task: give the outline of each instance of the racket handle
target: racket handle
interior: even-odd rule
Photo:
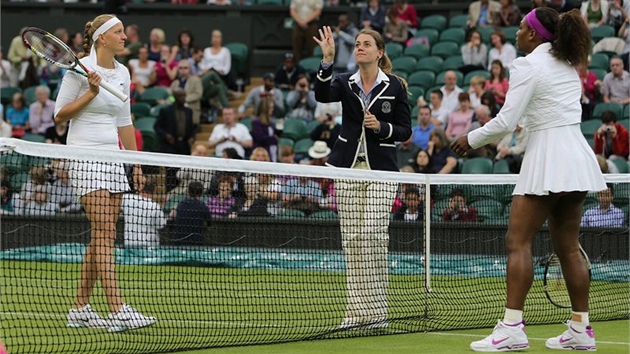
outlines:
[[[122,92],[118,90],[110,84],[107,82],[103,80],[100,81],[100,86],[118,98],[123,102],[125,102],[130,98]]]

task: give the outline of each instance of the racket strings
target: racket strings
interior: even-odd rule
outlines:
[[[35,33],[29,33],[26,35],[26,39],[30,44],[32,49],[40,53],[41,56],[46,60],[54,64],[67,68],[71,68],[75,64],[74,56],[72,53],[49,37],[41,36]]]

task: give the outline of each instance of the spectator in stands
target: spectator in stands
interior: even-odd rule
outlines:
[[[228,215],[229,218],[254,216],[255,217],[266,217],[270,215],[267,206],[268,201],[260,195],[259,185],[257,175],[254,175],[245,177],[245,184],[246,198],[243,204],[238,207],[232,207]],[[279,189],[280,185],[278,185]]]
[[[461,92],[458,97],[459,101],[459,108],[452,112],[449,116],[446,132],[447,136],[451,138],[451,139],[456,137],[461,134],[468,132],[473,120],[474,112],[471,108],[470,98],[468,92]]]
[[[579,9],[581,5],[581,1],[575,0],[549,0],[548,3],[548,7],[550,7],[555,10],[559,13],[562,13],[567,12],[573,9]]]
[[[16,82],[14,86],[19,86],[24,89],[27,87],[36,85],[39,82],[37,74],[37,69],[46,66],[46,61],[34,55],[25,45],[22,39],[21,34],[25,28],[22,28],[17,36],[12,39],[7,54],[7,58],[13,66],[13,72],[16,76],[12,82]],[[28,78],[29,74],[29,67],[31,68],[30,73],[35,75],[35,77]],[[31,82],[33,79],[37,79],[37,83]]]
[[[188,60],[182,60],[177,63],[178,75],[176,79],[171,84],[170,89],[173,96],[177,88],[185,90],[185,106],[192,110],[192,123],[195,130],[197,129],[200,123],[201,109],[201,101],[203,94],[203,89],[201,79],[198,77],[190,74],[191,67]]]
[[[439,90],[437,89],[430,92],[430,103],[431,113],[433,120],[434,125],[443,129],[447,126],[448,118],[450,112],[449,108],[443,105],[443,99],[444,95],[441,89]]]
[[[170,60],[178,62],[184,60],[192,58],[195,48],[194,38],[193,34],[190,30],[186,29],[182,29],[179,33],[177,39],[177,44],[171,47],[171,56]]]
[[[516,174],[520,173],[521,164],[527,144],[528,134],[521,126],[517,125],[514,131],[504,136],[498,144],[496,148],[497,152],[495,160],[499,160],[503,159],[507,162],[510,172]]]
[[[49,183],[50,177],[47,167],[43,166],[33,166],[29,172],[29,180],[22,185],[19,194],[14,194],[12,204],[15,211],[19,214],[21,214],[27,202],[32,199],[31,195],[37,186],[42,186],[47,188],[47,195],[52,191]]]
[[[222,113],[223,123],[217,124],[214,128],[209,139],[209,148],[215,148],[215,156],[222,156],[223,150],[227,148],[234,148],[241,158],[245,158],[245,149],[249,149],[253,146],[253,141],[248,129],[246,126],[236,121],[236,116],[232,107],[224,107]]]
[[[171,245],[203,245],[206,243],[205,238],[211,219],[211,215],[209,209],[200,199],[203,193],[204,188],[202,183],[197,181],[193,181],[188,184],[187,193],[187,198],[180,202],[175,209],[170,212],[168,219],[171,231]]]
[[[193,113],[191,109],[186,106],[186,101],[187,93],[182,89],[177,87],[172,91],[175,101],[170,105],[161,109],[154,125],[154,129],[159,138],[159,151],[164,153],[186,155],[190,155],[190,148],[194,140],[194,133],[192,117]]]
[[[328,147],[332,149],[340,134],[341,130],[341,124],[342,116],[334,116],[330,114],[327,114],[327,118],[320,124],[313,129],[310,134],[310,139],[314,141],[324,141]]]
[[[225,107],[229,107],[229,99],[230,91],[225,84],[218,73],[211,70],[201,76],[202,92],[203,92],[202,101],[205,102],[209,102],[212,107],[218,110],[222,110]]]
[[[166,219],[161,207],[153,198],[156,188],[154,180],[147,180],[144,185],[143,189],[137,193],[125,193],[123,196],[122,206],[125,224],[124,231],[124,243],[125,247],[160,247],[160,237],[159,232],[166,224]]]
[[[169,50],[169,56],[164,56],[162,52],[162,48],[166,43],[166,39],[165,34],[163,30],[159,28],[153,28],[150,33],[148,46],[149,52],[148,59],[157,62],[161,60],[170,60],[170,47]]]
[[[221,78],[229,90],[236,90],[236,84],[233,76],[231,64],[231,53],[229,49],[223,46],[222,41],[222,32],[216,29],[212,31],[211,43],[210,47],[205,48],[203,58],[200,65],[203,71],[201,76],[211,70],[217,73]]]
[[[169,88],[176,77],[177,77],[178,71],[177,66],[178,68],[177,62],[170,61],[170,47],[165,44],[161,46],[160,55],[160,59],[155,64],[153,68],[152,75],[152,81],[158,86]]]
[[[417,125],[412,127],[412,140],[414,144],[422,149],[426,150],[428,147],[428,143],[430,139],[430,134],[432,130],[436,128],[432,121],[431,108],[427,106],[419,107],[417,118]]]
[[[478,214],[477,210],[473,207],[467,205],[467,201],[463,190],[459,188],[456,188],[452,190],[449,201],[449,206],[443,211],[442,216],[442,220],[445,221],[473,222],[477,222],[478,218]]]
[[[501,7],[499,11],[494,14],[493,25],[498,27],[519,26],[522,19],[522,15],[518,5],[516,5],[514,0],[500,0]]]
[[[53,126],[48,128],[45,133],[45,142],[53,144],[61,144],[65,145],[67,140],[68,132],[68,122],[64,122],[62,123],[58,123]]]
[[[299,77],[293,90],[289,92],[286,98],[287,109],[286,118],[295,118],[300,119],[306,122],[311,122],[314,118],[314,114],[317,103],[314,91],[311,90],[310,86],[310,82],[307,76],[303,75]]]
[[[490,72],[490,77],[486,81],[485,90],[493,93],[495,97],[496,103],[501,106],[505,100],[505,96],[508,90],[509,86],[509,81],[506,76],[504,67],[501,60],[492,60]]]
[[[493,119],[498,113],[500,108],[496,102],[496,99],[494,94],[490,91],[486,91],[482,94],[481,99],[481,104],[486,106],[490,108],[490,114]]]
[[[397,165],[400,170],[405,166],[411,165],[413,163],[420,148],[413,142],[413,133],[408,140],[401,142],[396,145]]]
[[[433,173],[444,174],[449,174],[455,172],[457,165],[457,155],[450,149],[449,144],[450,143],[445,132],[441,129],[435,129],[431,131],[431,139],[429,142],[427,151],[433,162]]]
[[[323,0],[291,0],[290,5],[290,15],[294,22],[292,38],[293,49],[295,61],[298,62],[303,58],[312,56],[316,44],[312,38],[317,35],[318,21],[322,11],[323,5]]]
[[[241,117],[243,117],[248,107],[258,107],[259,101],[264,97],[272,96],[274,101],[274,109],[275,111],[274,116],[281,116],[277,113],[285,111],[283,91],[274,87],[275,83],[275,75],[270,72],[263,75],[263,85],[251,89],[243,102],[238,108],[238,112]],[[297,83],[298,78],[303,76],[299,76],[296,80]]]
[[[6,112],[6,120],[12,127],[12,137],[16,138],[20,138],[24,136],[27,132],[30,132],[29,117],[29,109],[26,105],[26,102],[22,93],[17,92],[13,94],[10,107],[9,106]]]
[[[404,189],[404,203],[394,214],[393,219],[401,221],[423,221],[424,209],[424,198],[421,194],[419,189],[415,187],[408,187]]]
[[[592,112],[596,102],[600,97],[600,91],[602,83],[597,77],[595,73],[585,67],[578,70],[578,71],[582,84],[582,96],[581,100],[582,108],[582,121],[585,121],[591,119]],[[590,62],[590,55],[589,57],[589,64]]]
[[[459,94],[464,91],[457,85],[457,76],[455,71],[450,70],[445,73],[444,78],[444,85],[440,89],[443,95],[442,104],[443,108],[449,113],[446,115],[450,115],[450,113],[459,108]]]
[[[625,43],[624,47],[620,56],[624,64],[624,68],[628,66],[628,57],[630,54],[630,30],[628,30],[628,25],[630,22],[630,17],[626,16],[624,20],[623,18],[623,22],[618,31],[616,32],[618,37],[622,39]]]
[[[435,173],[433,166],[433,160],[427,150],[423,149],[419,149],[414,157],[412,161],[409,165],[412,169],[414,173],[432,174]]]
[[[618,158],[627,159],[629,154],[629,134],[627,129],[621,124],[617,123],[617,115],[611,111],[604,111],[601,116],[602,124],[597,130],[594,136],[594,150],[596,154],[602,155],[606,158],[611,160]]]
[[[279,150],[279,154],[278,158],[279,162],[287,164],[294,164],[296,163],[295,158],[295,154],[294,150],[292,146],[281,146]]]
[[[54,203],[50,200],[50,189],[43,185],[39,185],[34,187],[29,199],[24,200],[23,215],[30,216],[53,216],[56,212],[56,207]]]
[[[314,115],[316,120],[323,123],[327,122],[329,120],[329,116],[335,119],[342,116],[342,107],[341,102],[326,102],[328,103],[317,102]],[[320,140],[318,139],[312,139],[315,140]]]
[[[316,181],[306,177],[299,177],[288,179],[283,186],[281,192],[281,197],[284,207],[288,209],[296,209],[301,211],[308,215],[316,211],[320,210],[319,204],[321,199],[324,197],[321,187]]]
[[[69,169],[70,167],[68,163],[62,160],[52,160],[51,167],[54,180],[50,188],[51,192],[51,202],[55,204],[56,210],[63,214],[72,213],[78,213],[82,211],[82,207],[74,192],[69,176]]]
[[[0,215],[10,215],[14,213],[13,205],[12,190],[11,185],[9,181],[5,179],[0,179]]]
[[[608,1],[596,0],[589,0],[582,2],[580,10],[582,17],[589,26],[591,28],[597,27],[602,25],[606,23],[609,10],[608,8],[609,6]]]
[[[13,71],[13,67],[10,62],[3,57],[3,51],[0,46],[0,89],[2,89],[13,86],[18,85],[16,80],[17,76]]]
[[[479,105],[475,110],[475,115],[476,119],[470,126],[467,132],[470,132],[483,126],[489,122],[492,118],[490,115],[490,109],[484,105]],[[479,148],[469,151],[466,156],[467,158],[480,157],[494,158],[497,152],[497,145],[499,142],[498,140]]]
[[[284,58],[283,64],[279,66],[276,72],[274,81],[277,88],[283,90],[288,90],[292,89],[295,85],[299,76],[302,75],[306,75],[305,69],[300,65],[296,63],[293,53],[285,53]]]
[[[130,59],[128,62],[128,66],[130,70],[131,78],[131,83],[134,89],[138,94],[142,95],[147,87],[153,86],[156,79],[154,70],[155,68],[156,62],[148,59],[148,46],[142,46],[137,49],[137,58]]]
[[[339,73],[350,72],[354,71],[356,68],[353,58],[354,46],[355,38],[358,33],[358,30],[347,14],[341,14],[338,18],[338,25],[333,28],[333,36],[337,50],[334,63],[335,72]]]
[[[360,16],[359,25],[359,29],[367,28],[372,29],[382,34],[385,24],[386,11],[384,6],[379,4],[379,0],[368,0],[368,6],[362,8]]]
[[[256,110],[256,115],[252,122],[252,127],[251,134],[254,148],[261,148],[267,151],[268,155],[273,157],[273,162],[276,162],[278,154],[278,133],[275,128],[275,117],[273,117],[274,107],[274,100],[270,97],[265,97],[267,98],[261,99]]]
[[[623,104],[627,104],[630,103],[630,73],[624,69],[624,65],[622,59],[618,57],[614,57],[610,59],[610,72],[606,74],[602,82],[601,93],[602,93],[604,102],[615,102]]]
[[[192,51],[192,56],[188,60],[191,66],[191,75],[193,75],[201,77],[203,74],[203,70],[200,65],[203,59],[203,56],[204,48],[200,47],[195,47]]]
[[[613,27],[615,31],[615,33],[619,34],[620,29],[624,23],[628,20],[628,11],[626,8],[626,4],[630,3],[626,1],[622,0],[613,0],[608,2],[608,12],[607,17],[606,24]]]
[[[470,78],[470,87],[468,91],[472,107],[475,108],[481,105],[481,97],[485,91],[484,88],[486,79],[483,76],[477,75]]]
[[[495,14],[501,12],[501,3],[497,1],[491,0],[476,0],[471,3],[468,8],[468,28],[485,27],[495,25],[492,21],[496,18]]]
[[[599,204],[598,206],[585,211],[580,226],[585,227],[610,228],[623,227],[625,222],[625,215],[624,211],[614,206],[612,202],[614,195],[614,185],[609,183],[606,190],[600,191],[597,194],[597,200]]]
[[[470,72],[476,70],[485,70],[487,63],[487,59],[488,49],[481,39],[481,33],[475,29],[470,29],[467,34],[466,43],[461,46],[461,53],[463,64],[459,69],[460,72],[465,75]]]
[[[207,203],[207,206],[210,212],[212,218],[219,218],[226,217],[235,205],[236,204],[236,200],[232,194],[233,178],[227,174],[223,174],[218,179],[218,194],[210,196]]]
[[[125,48],[122,52],[117,55],[117,58],[122,64],[127,65],[130,60],[139,58],[139,52],[140,48],[144,47],[144,43],[140,39],[139,27],[135,24],[129,24],[125,29],[125,34],[127,37],[127,44]],[[78,50],[83,52],[83,40],[81,40]],[[148,47],[147,49],[147,59],[148,57]]]
[[[492,47],[488,53],[488,63],[487,70],[490,71],[492,70],[492,63],[496,60],[500,60],[504,68],[509,68],[515,58],[517,54],[516,49],[512,44],[507,41],[507,36],[501,31],[494,31],[490,36],[490,40]]]
[[[70,35],[70,37],[68,45],[71,49],[75,55],[76,55],[83,51],[83,33],[79,31],[77,31]],[[123,59],[117,57],[118,61],[122,63],[123,62],[119,59]],[[129,36],[127,36],[127,40],[129,43]],[[128,28],[133,25],[129,25],[131,26],[127,26],[127,29]]]
[[[386,42],[393,42],[398,43],[405,47],[409,36],[409,31],[408,24],[397,15],[395,8],[390,7],[387,11],[387,20],[385,26],[383,30],[383,37]]]
[[[50,96],[50,89],[46,86],[36,86],[35,93],[37,100],[29,106],[29,126],[33,134],[44,135],[47,129],[55,125],[53,118],[55,102],[49,98]]]
[[[548,7],[548,3],[547,0],[531,0],[531,8],[532,10],[540,7]]]
[[[418,17],[414,6],[409,4],[408,0],[394,0],[393,10],[394,12],[400,20],[402,20],[413,33],[418,29],[419,25],[418,21]]]
[[[326,210],[337,211],[336,196],[336,192],[334,180],[329,178],[313,178],[311,179],[319,184],[322,192],[322,197],[319,201],[319,210]],[[308,151],[308,158],[309,156],[308,164],[312,166],[326,166],[326,165],[331,149],[324,141],[315,141]]]

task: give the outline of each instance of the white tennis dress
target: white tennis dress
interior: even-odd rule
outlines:
[[[586,141],[580,130],[581,113],[581,83],[576,69],[552,56],[550,43],[543,43],[527,56],[516,59],[511,66],[510,73],[509,88],[504,105],[497,116],[481,128],[475,130],[468,134],[468,142],[472,148],[478,148],[500,138],[520,125],[528,132],[528,140],[520,174],[513,195],[546,195],[553,193],[575,191],[597,191],[606,189],[606,185],[594,153]]]
[[[67,145],[119,150],[117,128],[132,125],[129,99],[124,103],[104,89],[100,89],[98,95],[75,117],[70,120],[67,142]],[[70,171],[70,176],[76,195],[82,196],[96,190],[106,189],[112,192],[123,192],[129,190],[129,184],[122,164],[99,162],[73,162]],[[56,102],[55,115],[67,104],[75,101],[89,89],[88,79],[69,70],[64,76]],[[109,69],[98,67],[94,68],[104,80],[129,95],[130,77],[128,70],[123,65],[116,63],[116,69]],[[88,67],[88,58],[80,59]]]

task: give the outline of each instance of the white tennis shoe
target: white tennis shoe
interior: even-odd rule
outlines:
[[[150,326],[156,323],[157,321],[155,317],[145,316],[127,304],[124,304],[122,308],[116,313],[112,313],[107,317],[110,323],[109,332],[119,332],[131,329],[135,329]]]
[[[474,351],[481,352],[497,352],[518,351],[528,349],[529,347],[528,339],[525,330],[525,322],[515,325],[507,325],[500,321],[498,323],[494,328],[493,333],[482,340],[473,342],[470,344],[470,348]]]
[[[74,308],[69,310],[67,316],[67,327],[76,328],[107,328],[111,326],[108,321],[100,316],[97,312],[93,310],[89,304],[88,304],[81,308],[75,309]]]
[[[567,330],[559,336],[550,338],[546,341],[546,347],[550,349],[567,350],[596,351],[596,345],[594,337],[594,333],[592,328],[589,324],[584,332],[578,332],[572,325],[572,321],[567,321],[566,325],[569,326]]]

